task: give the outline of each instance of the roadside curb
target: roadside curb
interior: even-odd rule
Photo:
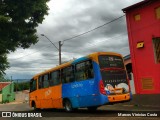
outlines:
[[[139,106],[146,107],[151,107],[160,108],[160,106],[147,105],[143,105],[136,104],[132,105],[124,105],[122,106],[134,107],[134,106],[137,107],[141,107]]]
[[[25,103],[23,101],[19,101],[17,102],[12,102],[0,104],[1,105],[5,105],[16,104],[20,104]]]

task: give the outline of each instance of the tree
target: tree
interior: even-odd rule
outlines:
[[[2,74],[3,75],[5,70],[9,67],[9,63],[7,62],[7,58],[6,54],[2,54],[2,56],[0,53],[0,78],[3,78]]]
[[[6,54],[13,52],[18,48],[20,47],[24,49],[27,48],[28,48],[33,44],[37,43],[38,42],[38,38],[36,34],[36,28],[40,22],[41,24],[44,19],[44,15],[48,15],[48,9],[49,9],[46,3],[50,0],[0,0],[0,63],[0,74],[4,73],[5,69],[9,68],[8,67],[8,64]]]
[[[28,81],[24,82],[17,82],[19,83],[15,82],[14,85],[14,91],[20,91],[25,90],[29,90],[30,84],[30,82]]]
[[[5,80],[4,76],[0,75],[0,82],[4,82]]]
[[[3,74],[1,74],[0,77],[0,82],[10,82],[11,80],[4,78]]]

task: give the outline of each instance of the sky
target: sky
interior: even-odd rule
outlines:
[[[49,15],[45,16],[45,20],[37,27],[38,43],[34,45],[27,49],[18,48],[15,52],[11,52],[8,56],[8,60],[10,63],[10,68],[4,72],[6,72],[6,77],[10,79],[12,75],[12,79],[30,79],[36,74],[42,72],[46,70],[54,67],[59,64],[58,54],[58,50],[52,45],[50,41],[52,41],[58,48],[58,42],[62,40],[62,62],[71,60],[74,58],[78,58],[89,54],[93,52],[102,51],[118,52],[124,56],[130,54],[129,48],[127,31],[126,22],[125,16],[113,22],[93,31],[81,36],[75,38],[70,40],[63,41],[67,39],[86,32],[111,21],[119,17],[124,15],[122,9],[129,6],[141,1],[143,0],[80,0],[51,0],[47,4],[49,8]],[[41,36],[42,33],[46,36]]]

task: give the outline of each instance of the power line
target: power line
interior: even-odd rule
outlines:
[[[120,35],[112,37],[107,38],[109,39],[103,39],[105,40],[98,41],[94,43],[85,43],[88,45],[87,48],[85,48],[86,49],[88,49],[94,46],[95,48],[95,44],[96,45],[100,43],[104,42],[108,40],[111,40],[117,38],[121,38],[123,34],[124,36],[126,34],[127,36],[127,33],[121,33]],[[84,48],[80,47],[81,48],[79,48],[76,50],[84,49]]]
[[[123,15],[109,22],[105,23],[104,24],[97,27],[88,31],[78,35],[74,36],[70,38],[64,39],[63,42],[66,41],[68,41],[81,36],[93,31],[102,27],[111,23],[112,23],[117,20],[125,16],[126,15]],[[30,54],[28,54],[27,55],[14,59],[11,60],[16,60],[27,56],[40,52],[38,51]],[[146,26],[145,27],[134,30],[134,32],[139,32],[137,30],[145,28],[151,25],[148,25]],[[48,47],[43,47],[45,48],[49,47],[47,46]],[[53,42],[56,43],[58,42]],[[56,56],[58,56],[57,54]]]
[[[36,60],[44,60],[48,61],[55,60],[55,61],[60,60],[58,58],[52,59],[54,58],[49,58],[49,60],[46,56],[46,58],[36,58],[32,60],[28,61],[25,62],[31,62],[36,61],[36,63],[41,63]],[[63,59],[69,59],[67,57],[63,57]],[[55,55],[53,56],[57,56],[59,55]],[[19,59],[17,58],[13,60]],[[21,57],[26,57],[24,56],[23,56]],[[11,59],[11,61],[12,61],[12,60]]]
[[[107,40],[111,40],[115,38],[119,38],[123,35],[127,35],[127,32],[124,32],[122,33],[117,36],[111,37],[107,39],[99,41],[95,43],[88,43],[90,42],[86,43],[86,44],[90,45],[86,48],[85,47],[86,50],[87,49],[93,46],[96,47],[94,45],[98,43],[99,43],[103,42]],[[148,25],[147,25],[143,27],[133,30],[131,31],[134,32],[138,32],[143,29],[153,25],[157,23],[157,21],[152,24]],[[81,47],[80,45],[81,48],[78,48],[77,50],[82,49],[83,49],[84,49],[84,48],[82,48],[82,45]],[[72,51],[72,53],[73,53],[73,52]]]
[[[80,34],[67,39],[63,40],[63,42],[66,41],[68,41],[81,36],[91,32],[98,29],[111,23],[115,21],[120,19],[121,18],[125,16],[126,15],[123,15],[119,17],[112,20],[101,25],[97,27],[85,32]]]
[[[150,26],[158,22],[154,22],[153,24],[147,25],[144,27],[143,27],[136,29],[132,30],[132,32],[139,32],[139,30],[141,30]],[[92,43],[92,45],[91,43],[89,47],[93,46],[95,43]],[[24,56],[20,57],[20,58],[25,57],[26,57],[26,55]],[[115,37],[110,37],[113,39]],[[74,37],[70,38],[70,39],[74,39],[72,38]],[[101,42],[100,40],[98,43]],[[30,54],[27,55],[28,57],[29,55]],[[18,58],[16,58],[16,59],[20,59]],[[107,38],[106,40],[108,40]],[[104,41],[103,39],[102,41]],[[32,54],[34,54],[33,52]],[[14,71],[13,69],[12,71]],[[117,36],[116,35],[116,37],[117,37]],[[66,40],[67,40],[67,39],[66,38]],[[69,39],[68,38],[68,40],[69,40]],[[82,49],[82,48],[81,47],[81,49]],[[87,48],[86,47],[86,49],[87,49]],[[35,51],[35,53],[36,53],[36,52]],[[57,54],[57,56],[58,56],[58,55]]]
[[[38,50],[37,52],[36,52],[22,56],[18,58],[12,59],[11,60],[13,61],[18,59],[23,58],[27,56],[29,56],[39,52]],[[59,55],[55,55],[53,56],[57,56]]]
[[[68,41],[81,36],[91,32],[100,28],[113,22],[125,16],[126,15],[123,15],[119,17],[114,19],[99,26],[95,28],[90,30],[78,35],[74,36],[73,37],[62,40],[64,43],[64,41]],[[38,51],[30,54],[28,54],[18,58],[13,59],[11,60],[16,60],[24,57],[29,56],[33,54],[40,52]],[[48,47],[43,47],[45,48],[49,47],[47,46]],[[56,41],[55,43],[57,43]],[[52,42],[52,44],[53,44],[53,43]],[[56,48],[57,48],[57,47],[56,46]],[[58,56],[58,55],[57,54],[57,56]]]
[[[33,68],[28,68],[24,70],[21,71],[38,71],[36,69],[40,68],[41,70],[46,69],[53,68],[51,67],[37,67],[39,68],[35,67]],[[116,38],[120,38],[121,36],[122,35],[127,33],[123,33],[117,36],[113,37],[111,37],[111,38],[100,41],[97,42],[93,44],[90,44],[89,48],[90,47],[91,47],[97,43],[99,43],[103,42],[107,40],[115,39]],[[20,68],[13,68],[9,69],[9,71],[16,71],[22,69]],[[44,65],[44,63],[39,63],[42,65]],[[79,48],[78,50],[81,49],[83,48]],[[88,49],[87,47],[86,49]],[[58,60],[58,59],[57,58],[57,60]]]
[[[132,32],[138,32],[138,31],[153,25],[154,24],[158,22],[154,22],[154,23],[146,26],[138,29],[132,30]],[[27,55],[14,59],[11,60],[16,60],[22,58],[33,54],[38,53],[38,51],[30,54],[28,54]],[[95,43],[92,43],[92,45],[91,43],[89,47],[93,47],[91,46],[95,45]],[[115,36],[115,37],[108,38],[110,39],[112,39],[119,36]],[[98,42],[97,43],[105,41],[106,40],[103,40]],[[123,33],[120,35],[124,34],[126,33]],[[83,48],[78,48],[81,49]],[[57,56],[59,55],[54,55]],[[105,39],[107,40],[109,39]],[[45,46],[44,48],[46,48]],[[47,45],[47,47],[48,47],[48,46]],[[86,47],[86,49],[87,49],[87,48]]]
[[[90,43],[92,44],[88,43],[87,44],[89,45],[88,48],[84,48],[87,49],[95,45],[95,44],[103,42],[107,40],[111,40],[117,38],[119,38],[123,35],[128,33],[123,33],[117,36],[111,37],[107,39],[100,41],[99,41],[95,43]],[[51,60],[59,60],[57,59],[48,59]],[[82,48],[78,48],[78,50],[80,49],[84,49]],[[32,61],[36,61],[37,60],[36,58],[36,60],[32,60]],[[41,58],[37,59],[39,60],[41,60]],[[40,63],[41,65],[45,63]],[[11,68],[14,69],[16,68]],[[58,56],[57,54],[56,56]],[[46,60],[48,60],[47,58]],[[38,62],[36,62],[36,63],[37,63]],[[27,69],[27,71],[28,71],[28,70]]]
[[[48,39],[46,40],[49,40],[52,45],[59,51],[59,47],[58,49],[57,47],[46,35],[42,34],[40,35],[43,36],[46,38]]]
[[[107,40],[111,40],[117,38],[119,38],[123,35],[128,33],[125,32],[123,33],[122,33],[116,36],[112,37],[109,38],[101,41],[99,41],[95,43],[90,43],[92,44],[88,43],[89,45],[89,47],[84,49],[87,49],[95,45],[95,44],[103,42]],[[20,68],[11,68],[13,69],[8,71],[13,71],[18,69],[22,69]],[[46,67],[47,68],[43,67],[38,67],[41,69],[49,69]],[[26,68],[28,69],[39,69],[37,68]],[[57,59],[49,59],[52,60],[59,60]],[[44,65],[44,63],[39,63],[42,65]],[[84,48],[80,48],[77,50],[82,49]],[[40,59],[41,58],[37,59],[40,60]],[[28,71],[30,70],[25,70]],[[34,71],[36,70],[32,70]],[[58,55],[57,54],[57,56],[58,56]],[[47,58],[47,60],[48,60],[48,59]],[[34,60],[33,59],[33,61],[34,61]],[[37,62],[36,61],[36,63],[37,63]]]
[[[73,37],[62,40],[63,42],[68,41],[73,39],[84,35],[98,29],[105,26],[106,25],[107,25],[116,21],[124,17],[126,15],[123,15],[114,19],[99,26],[90,30],[75,36],[73,36]],[[145,28],[145,27],[141,27],[143,28],[139,28],[141,29]],[[133,31],[139,32],[137,30],[139,29]],[[147,27],[151,25],[147,25],[146,27]],[[156,21],[155,23],[157,23]],[[153,24],[154,24],[154,23],[153,22]]]

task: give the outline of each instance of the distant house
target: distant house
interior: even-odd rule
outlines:
[[[2,103],[11,102],[15,100],[14,85],[14,83],[12,82],[0,82],[0,103]]]

